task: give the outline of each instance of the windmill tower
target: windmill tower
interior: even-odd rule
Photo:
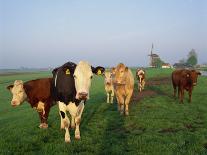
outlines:
[[[153,50],[153,44],[152,42],[151,52],[148,56],[150,57],[150,61],[149,66],[152,67],[153,67],[153,52],[152,54]]]
[[[152,42],[152,44],[151,51],[149,55],[147,55],[151,58],[150,59],[149,67],[156,67],[156,60],[161,58],[158,57],[160,56],[154,53],[153,54],[154,47]]]

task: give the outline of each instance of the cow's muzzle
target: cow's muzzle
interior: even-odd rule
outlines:
[[[12,108],[13,107],[14,107],[18,106],[18,102],[16,101],[11,101]]]
[[[86,100],[88,96],[88,93],[84,92],[80,92],[79,94],[78,92],[78,99],[82,100]]]

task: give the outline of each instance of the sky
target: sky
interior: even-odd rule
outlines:
[[[23,67],[34,68],[55,67],[63,64],[68,61],[77,63],[81,60],[86,60],[94,66],[98,65],[107,66],[115,66],[122,61],[128,66],[145,66],[149,65],[149,59],[148,55],[151,49],[152,43],[154,44],[154,52],[160,56],[163,61],[173,64],[183,58],[187,58],[188,53],[191,49],[195,49],[198,55],[198,63],[207,63],[207,0],[101,0],[7,0],[0,0],[0,68],[16,68]]]

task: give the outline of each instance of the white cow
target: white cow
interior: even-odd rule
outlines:
[[[112,78],[112,73],[108,71],[109,72],[105,72],[104,74],[105,80],[104,85],[105,83],[105,89],[107,96],[107,103],[113,103],[114,93],[114,88]]]
[[[69,62],[58,68],[53,70],[53,78],[54,88],[55,100],[58,102],[61,119],[61,128],[65,129],[65,142],[70,142],[69,126],[74,127],[75,127],[75,137],[76,139],[80,139],[80,132],[79,128],[81,120],[82,113],[84,109],[84,104],[87,99],[89,99],[89,92],[91,84],[91,80],[93,76],[93,73],[98,74],[96,75],[102,74],[105,70],[104,68],[99,66],[95,68],[91,66],[88,62],[82,61],[80,61],[77,65],[71,62]],[[71,124],[66,112],[68,111],[70,113],[71,117]]]

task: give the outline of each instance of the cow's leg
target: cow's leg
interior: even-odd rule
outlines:
[[[129,108],[128,108],[130,101],[133,91],[130,91],[127,96],[125,102],[125,115],[129,115]]]
[[[176,97],[176,91],[177,91],[175,83],[174,85],[173,83],[174,95],[172,96]],[[179,93],[178,96],[179,98]]]
[[[124,113],[124,97],[123,96],[119,96],[119,100],[120,110],[120,114],[123,115]]]
[[[42,116],[41,114],[43,122],[42,121],[39,127],[41,128],[45,128],[44,129],[48,128],[48,124],[47,121],[49,114],[52,102],[51,104],[51,102],[47,102],[44,104],[44,108],[45,112],[42,112]]]
[[[40,128],[45,128],[43,129],[48,128],[47,120],[48,116],[48,113],[46,116],[45,108],[47,104],[48,103],[44,103],[40,101],[39,101],[34,108],[38,113],[41,121],[39,127]]]
[[[145,80],[143,80],[143,91],[145,87]]]
[[[119,99],[116,93],[117,106],[117,109],[120,113],[120,104]]]
[[[178,87],[178,97],[180,101],[181,104],[181,89],[182,88]]]
[[[107,91],[107,103],[111,102],[109,100],[110,95]]]
[[[75,137],[76,139],[80,139],[81,137],[80,136],[80,132],[79,128],[81,120],[82,113],[84,109],[84,104],[85,103],[81,102],[78,107],[77,113],[75,119],[76,128],[75,131]]]
[[[68,116],[67,118],[66,109],[67,109],[65,104],[62,102],[58,102],[59,107],[60,115],[62,119],[61,123],[64,123],[62,124],[65,129],[65,142],[69,143],[70,141],[70,136],[69,132],[70,122]]]
[[[44,128],[43,127],[44,120],[42,114],[43,116],[42,112],[39,112],[37,111],[39,115],[40,121],[39,129],[40,128]]]
[[[190,89],[188,93],[189,93],[189,103],[191,103],[192,97],[192,90]]]
[[[71,128],[75,128],[75,116],[71,115]]]
[[[137,83],[138,91],[140,91],[140,88],[139,83],[140,85],[139,79]]]
[[[181,95],[180,102],[183,103],[184,95],[184,89],[182,87],[180,91],[181,93],[180,92]]]
[[[113,104],[114,92],[112,89],[111,95],[111,99],[110,103]]]

